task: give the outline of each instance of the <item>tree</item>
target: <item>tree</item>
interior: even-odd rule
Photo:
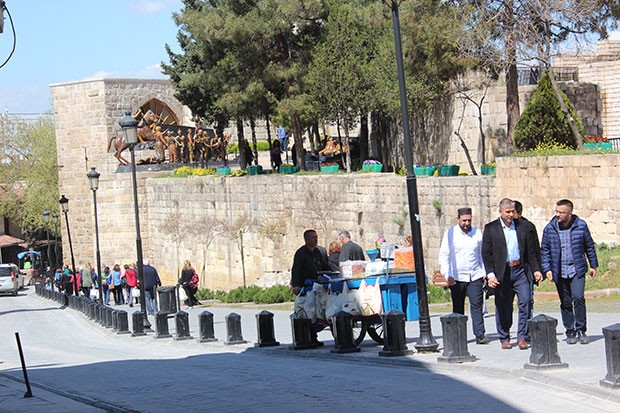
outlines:
[[[54,126],[51,115],[44,115],[33,121],[27,121],[18,117],[9,115],[0,115],[0,215],[13,220],[18,223],[29,243],[34,242],[34,233],[45,227],[42,215],[43,210],[58,211],[58,168],[56,154],[56,143]]]
[[[571,131],[567,117],[561,108],[550,81],[550,73],[546,70],[541,77],[537,88],[520,118],[515,129],[515,147],[520,150],[527,150],[535,148],[540,143],[559,143],[573,148],[578,145]],[[583,126],[567,96],[561,92],[563,102],[574,122],[580,137],[583,132]]]

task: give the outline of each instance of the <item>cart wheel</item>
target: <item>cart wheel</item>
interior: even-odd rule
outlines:
[[[368,326],[363,320],[352,320],[353,341],[356,346],[362,343],[365,337]],[[334,328],[332,324],[330,324],[330,331],[335,339],[335,333]]]
[[[379,319],[381,322],[378,323],[374,322],[376,320],[369,320],[367,330],[370,337],[377,343],[382,345],[384,344],[383,333],[384,333],[383,328],[383,324],[380,318]]]

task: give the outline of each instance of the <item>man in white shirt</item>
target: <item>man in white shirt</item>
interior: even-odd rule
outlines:
[[[469,207],[458,208],[457,224],[447,230],[443,237],[439,253],[440,270],[450,288],[453,306],[453,313],[464,314],[465,296],[469,297],[472,325],[477,344],[488,344],[490,340],[486,337],[483,316],[483,284],[485,276],[481,253],[482,239],[482,232],[471,225],[472,211]]]

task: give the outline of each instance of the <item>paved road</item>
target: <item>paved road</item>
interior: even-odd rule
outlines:
[[[147,412],[179,411],[196,412],[256,412],[260,411],[289,412],[355,411],[360,412],[397,411],[462,411],[527,412],[620,412],[620,393],[602,388],[597,383],[607,374],[601,327],[616,323],[615,314],[590,314],[591,345],[568,346],[560,335],[559,352],[568,369],[544,372],[522,369],[529,360],[530,351],[501,350],[496,339],[488,346],[469,345],[469,351],[480,359],[476,362],[457,365],[437,363],[439,354],[415,354],[405,357],[379,357],[378,352],[383,348],[366,339],[359,354],[332,354],[333,343],[328,331],[319,335],[327,344],[321,349],[301,351],[290,350],[290,323],[287,311],[273,311],[276,337],[282,346],[256,349],[256,310],[232,310],[228,308],[207,308],[214,314],[216,343],[199,343],[195,340],[154,339],[153,334],[143,337],[115,334],[87,319],[83,314],[38,296],[28,289],[16,297],[0,297],[0,412],[83,412],[94,411]],[[234,311],[242,317],[243,335],[248,344],[224,345],[227,339],[224,317]],[[20,333],[34,398],[22,398],[25,391],[14,332]],[[418,322],[408,322],[406,328],[410,349],[418,337]],[[197,317],[205,308],[189,309],[191,334],[198,336]],[[433,332],[442,349],[439,314],[432,314]],[[494,332],[493,317],[486,318],[488,332]],[[174,334],[174,322],[171,318],[170,325]]]

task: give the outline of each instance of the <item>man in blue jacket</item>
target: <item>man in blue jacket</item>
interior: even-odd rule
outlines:
[[[561,302],[560,306],[562,319],[566,332],[567,344],[574,344],[578,341],[582,344],[589,344],[589,339],[586,333],[586,308],[584,295],[585,283],[585,277],[588,272],[588,261],[590,267],[589,274],[593,279],[596,275],[598,263],[595,246],[586,222],[577,216],[572,214],[573,204],[570,200],[562,199],[556,203],[555,216],[546,226],[543,231],[541,247],[541,259],[542,267],[547,279],[554,282]]]

